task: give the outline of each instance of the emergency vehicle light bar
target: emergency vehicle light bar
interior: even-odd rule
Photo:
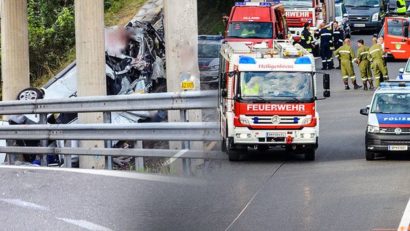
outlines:
[[[244,2],[235,2],[235,6],[270,6],[273,5],[269,2],[250,2],[246,1]]]
[[[385,89],[385,88],[402,87],[410,87],[410,82],[400,81],[387,81],[389,82],[384,82],[380,83],[380,88]]]

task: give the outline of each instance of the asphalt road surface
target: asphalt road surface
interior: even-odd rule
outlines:
[[[102,172],[97,174],[11,169],[0,168],[0,230],[275,230],[306,230],[359,231],[372,230],[383,231],[397,229],[410,196],[410,156],[394,156],[388,159],[381,157],[378,161],[367,162],[364,157],[364,135],[366,124],[366,117],[359,114],[359,109],[370,103],[372,93],[361,90],[344,91],[339,70],[331,70],[332,98],[319,101],[320,123],[320,144],[315,162],[305,162],[302,156],[289,156],[282,152],[248,153],[241,162],[232,163],[227,160],[216,160],[210,161],[194,160],[185,164],[190,167],[183,172],[181,160],[177,160],[168,166],[151,170],[157,174],[118,174]],[[404,67],[404,62],[388,63],[391,78],[396,76],[400,67]],[[353,41],[363,37],[369,45],[371,36],[355,35]]]

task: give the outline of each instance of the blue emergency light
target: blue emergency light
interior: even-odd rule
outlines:
[[[235,6],[257,6],[257,3],[253,4],[250,3],[253,3],[249,1],[251,0],[246,1],[246,0],[243,2],[235,2]],[[270,6],[273,4],[271,3],[276,3],[276,2],[272,2],[274,1],[270,2],[259,2],[259,6]],[[249,3],[251,4],[246,4]],[[279,3],[278,1],[277,4],[278,3]]]
[[[247,56],[240,56],[239,59],[239,64],[256,64],[256,60],[254,58]]]
[[[404,81],[387,81],[389,82],[384,82],[380,83],[380,88],[383,89],[397,87],[403,87],[410,88],[410,82]]]
[[[312,64],[311,60],[310,58],[306,56],[301,56],[303,57],[300,57],[295,60],[295,64]]]

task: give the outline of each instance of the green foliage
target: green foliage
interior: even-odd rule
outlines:
[[[224,29],[224,25],[222,21],[222,15],[229,15],[231,8],[237,0],[197,0],[198,4],[199,34],[214,34],[223,33]]]
[[[67,58],[68,52],[75,45],[74,0],[29,0],[28,3],[29,40],[30,58],[30,68],[32,81],[38,77],[45,75],[54,75],[53,70],[60,66],[63,61]]]

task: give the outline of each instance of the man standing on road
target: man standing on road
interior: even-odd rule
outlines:
[[[358,46],[357,54],[357,58],[355,60],[359,67],[362,81],[364,85],[364,90],[368,90],[367,83],[368,81],[369,83],[369,89],[372,90],[374,89],[372,78],[372,75],[370,67],[370,62],[368,59],[369,49],[370,48],[364,45],[364,40],[360,39],[357,44]]]
[[[353,50],[351,46],[351,42],[349,38],[344,40],[344,45],[335,51],[335,56],[339,58],[340,56],[342,78],[345,85],[345,90],[350,90],[350,89],[348,82],[349,77],[353,83],[354,89],[358,89],[362,87],[357,84],[355,75],[353,67],[353,60],[355,59],[355,55]]]
[[[313,53],[313,45],[314,39],[310,31],[310,24],[311,23],[307,22],[304,24],[304,28],[301,35],[301,43],[302,47],[304,47],[308,52]]]
[[[379,87],[381,78],[385,81],[389,79],[388,74],[387,68],[384,63],[383,56],[383,49],[381,45],[378,43],[382,40],[379,39],[377,43],[371,46],[369,50],[368,59],[370,60],[373,73],[375,77],[375,82],[376,87]]]
[[[331,42],[332,40],[332,36],[331,32],[326,26],[323,22],[320,26],[319,36],[320,38],[320,53],[322,61],[322,70],[328,70],[333,69],[333,63],[332,52],[330,49]]]
[[[338,24],[337,20],[336,22],[335,20],[333,23],[333,34],[332,32],[333,38],[333,42],[335,50],[336,50],[342,46],[343,45],[344,33],[343,31]],[[339,60],[339,66],[336,68],[339,69],[341,68],[340,62],[340,58]]]

